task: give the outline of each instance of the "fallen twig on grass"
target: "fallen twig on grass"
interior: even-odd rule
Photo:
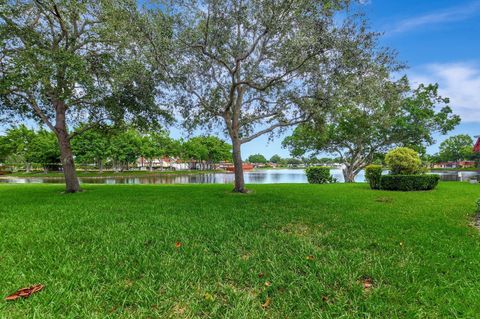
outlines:
[[[44,288],[44,285],[40,284],[36,284],[26,288],[22,288],[18,290],[14,293],[6,297],[5,298],[6,301],[12,301],[16,300],[20,298],[27,298],[33,294],[40,291]]]

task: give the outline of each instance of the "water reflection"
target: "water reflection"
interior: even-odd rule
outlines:
[[[440,175],[442,181],[460,181],[477,180],[480,176],[480,171],[433,171],[432,174],[435,174]]]
[[[235,181],[233,173],[218,172],[214,173],[175,175],[177,174],[166,175],[127,177],[116,177],[104,178],[86,177],[80,178],[80,182],[86,184],[231,184]],[[245,182],[253,184],[295,183],[307,183],[307,178],[303,169],[268,169],[245,172]],[[464,172],[438,171],[433,174],[439,174],[444,181],[464,181],[479,176],[479,172]],[[0,179],[0,183],[52,183],[56,184],[65,182],[60,178],[52,178],[32,177],[30,178],[6,178]],[[344,182],[341,169],[332,169],[331,173],[338,182]],[[364,171],[361,171],[356,178],[356,182],[365,182],[365,176]]]

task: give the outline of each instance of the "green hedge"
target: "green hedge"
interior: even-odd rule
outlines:
[[[306,169],[306,173],[307,177],[309,183],[314,184],[319,184],[332,183],[337,181],[330,175],[330,168],[326,167],[310,167]]]
[[[380,189],[380,180],[382,175],[383,167],[380,165],[368,165],[365,169],[365,176],[367,181],[369,182],[371,189]]]
[[[421,175],[383,175],[380,180],[380,187],[382,190],[403,191],[409,191],[432,190],[437,186],[440,179],[440,175],[432,175],[425,174]]]

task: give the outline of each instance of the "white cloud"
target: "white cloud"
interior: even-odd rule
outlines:
[[[439,93],[443,96],[450,98],[450,105],[455,113],[461,116],[463,122],[480,122],[480,64],[476,63],[456,63],[442,64],[436,63],[422,66],[414,69],[409,73],[412,86],[415,86],[421,83],[439,83]]]
[[[447,9],[433,12],[405,19],[398,22],[388,29],[387,34],[391,34],[407,32],[422,27],[427,27],[432,25],[443,24],[450,22],[466,20],[479,14],[480,12],[480,1],[476,1],[470,2],[461,6],[452,7]]]

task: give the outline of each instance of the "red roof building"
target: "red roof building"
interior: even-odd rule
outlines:
[[[480,136],[477,136],[477,142],[475,143],[473,151],[476,153],[480,153]]]

